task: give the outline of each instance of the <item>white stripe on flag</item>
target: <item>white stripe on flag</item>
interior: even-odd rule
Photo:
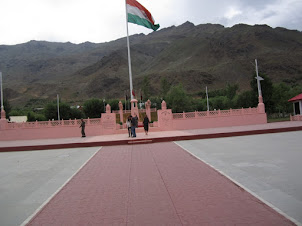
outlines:
[[[146,14],[136,7],[134,7],[130,5],[127,4],[127,13],[129,13],[140,17],[141,18],[145,19],[149,21],[148,16],[147,18]]]

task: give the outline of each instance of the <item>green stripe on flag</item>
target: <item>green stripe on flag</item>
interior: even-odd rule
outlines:
[[[160,27],[159,24],[156,24],[154,25],[149,21],[145,19],[141,18],[138,16],[128,13],[128,22],[140,25],[154,30],[155,31]]]

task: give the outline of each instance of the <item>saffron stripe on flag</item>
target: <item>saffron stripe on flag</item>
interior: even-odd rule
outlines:
[[[127,5],[135,7],[144,12],[150,22],[154,24],[155,23],[153,18],[151,14],[146,8],[136,1],[134,0],[127,0],[126,3],[127,1]]]

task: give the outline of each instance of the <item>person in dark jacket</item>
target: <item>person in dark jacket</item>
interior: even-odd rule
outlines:
[[[82,118],[81,120],[81,124],[79,128],[81,128],[82,137],[86,137],[85,132],[85,122]]]
[[[144,121],[143,122],[145,134],[148,135],[149,124],[149,120],[147,116],[147,114],[144,118]]]
[[[135,113],[133,118],[132,116],[131,123],[131,129],[132,137],[136,137],[136,131],[135,130],[138,124],[138,118]]]

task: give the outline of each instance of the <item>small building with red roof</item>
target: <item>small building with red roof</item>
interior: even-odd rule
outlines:
[[[292,121],[298,121],[302,120],[302,93],[294,97],[289,100],[288,101],[293,103],[294,109],[294,116],[292,117],[291,118]]]

